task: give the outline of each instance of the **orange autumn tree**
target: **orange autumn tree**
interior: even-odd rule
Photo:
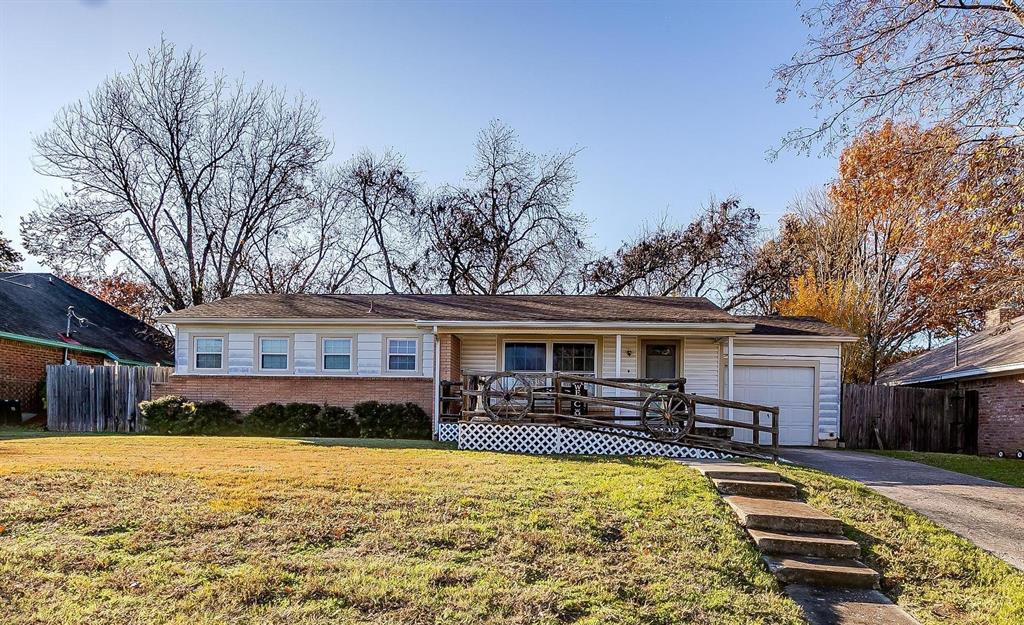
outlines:
[[[776,303],[779,314],[816,317],[861,337],[865,336],[869,328],[870,314],[867,304],[869,299],[859,285],[852,281],[839,278],[830,280],[819,281],[813,270],[809,269],[791,282],[792,296]],[[843,349],[842,360],[844,379],[850,382],[865,382],[871,379],[872,364],[865,341],[862,340]]]
[[[104,277],[92,277],[80,275],[61,275],[63,280],[124,312],[148,323],[153,324],[157,315],[164,311],[163,305],[157,293],[147,284],[137,280],[124,273],[115,273]]]
[[[808,273],[793,282],[790,295],[776,304],[781,313],[817,315],[862,337],[846,362],[848,380],[873,383],[881,369],[896,359],[921,332],[949,333],[975,326],[981,312],[1006,293],[997,286],[1018,271],[1005,259],[1013,257],[1013,240],[1019,241],[1019,212],[1004,208],[1018,178],[994,175],[1006,169],[1014,157],[1004,149],[989,159],[966,158],[957,153],[962,139],[950,129],[890,123],[875,132],[861,134],[841,153],[838,179],[829,186],[827,207],[804,222],[805,237],[818,257],[839,258],[841,262],[808,262]],[[998,211],[1018,218],[994,218]]]

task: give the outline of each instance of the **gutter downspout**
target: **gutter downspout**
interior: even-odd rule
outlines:
[[[437,326],[433,326],[434,346],[433,380],[434,394],[434,413],[432,421],[432,438],[437,441],[438,437],[440,408],[440,346]]]

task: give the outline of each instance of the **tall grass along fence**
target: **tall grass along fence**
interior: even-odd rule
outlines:
[[[48,365],[46,378],[47,428],[52,431],[101,432],[136,432],[145,430],[144,420],[139,410],[139,402],[150,400],[153,383],[166,382],[174,369],[167,367]]]
[[[977,453],[977,392],[949,389],[843,384],[841,428],[843,438],[849,448],[961,453]]]

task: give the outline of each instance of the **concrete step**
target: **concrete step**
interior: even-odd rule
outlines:
[[[841,521],[802,502],[738,496],[725,496],[725,500],[737,515],[741,524],[746,528],[779,531],[827,534],[841,534],[843,525]]]
[[[798,491],[794,485],[786,482],[778,482],[714,479],[712,481],[720,494],[727,495],[737,495],[753,497],[777,499],[795,499]]]
[[[689,462],[688,465],[694,468],[710,479],[770,482],[780,482],[781,478],[777,472],[753,466],[731,462],[701,461],[703,462]]]
[[[809,625],[919,625],[917,621],[877,590],[824,588],[797,584],[792,584],[785,587],[785,593],[802,608]]]
[[[780,556],[764,555],[763,558],[772,573],[785,585],[791,583],[840,588],[856,588],[869,589],[878,587],[879,573],[856,560],[846,559],[815,558],[803,556]]]
[[[757,547],[762,553],[774,555],[795,555],[827,558],[850,559],[858,558],[860,554],[860,547],[858,543],[841,535],[788,532],[783,532],[755,529],[747,529],[748,533],[754,541]]]

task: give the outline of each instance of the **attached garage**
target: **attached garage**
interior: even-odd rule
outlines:
[[[780,407],[780,445],[815,445],[815,400],[817,384],[816,367],[767,364],[742,364],[735,367],[734,397],[739,401]],[[737,440],[750,440],[750,432],[737,433]],[[764,435],[763,442],[770,443],[770,437]]]

